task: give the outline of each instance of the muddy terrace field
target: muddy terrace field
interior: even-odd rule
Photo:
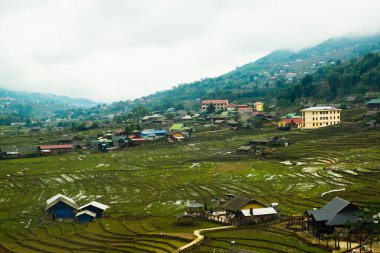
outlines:
[[[6,252],[145,252],[149,251],[170,252],[192,240],[190,232],[196,228],[214,227],[218,225],[199,221],[196,226],[176,227],[175,215],[185,210],[188,203],[192,201],[204,202],[215,209],[214,198],[226,193],[248,196],[267,204],[278,201],[282,215],[302,213],[307,209],[321,206],[337,195],[361,206],[371,206],[380,209],[380,131],[347,124],[311,131],[280,132],[276,130],[258,131],[226,131],[199,134],[187,142],[173,143],[156,142],[122,151],[92,154],[82,153],[26,159],[0,160],[0,243]],[[268,230],[259,234],[247,231],[240,233],[226,231],[217,233],[201,248],[201,252],[209,252],[213,247],[219,250],[228,249],[230,240],[240,237],[245,238],[246,244],[240,247],[263,252],[317,252],[284,232]],[[109,217],[89,224],[62,223],[49,221],[43,211],[48,198],[58,193],[74,198],[79,205],[95,200],[111,206],[107,213]],[[233,154],[235,150],[249,140],[274,135],[281,135],[295,140],[297,144],[284,148],[274,149],[264,158]]]

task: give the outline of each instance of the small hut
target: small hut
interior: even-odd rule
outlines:
[[[95,220],[97,214],[93,212],[86,210],[79,212],[75,215],[75,220],[80,223],[86,222],[90,222]]]
[[[74,214],[78,208],[74,200],[68,197],[61,194],[58,194],[47,200],[47,204],[45,210],[46,211],[47,211],[49,215],[51,215],[53,219],[60,218],[66,219],[70,218],[74,218]]]
[[[198,216],[204,213],[204,209],[205,205],[203,204],[194,202],[194,203],[189,204],[188,207],[189,213],[193,214]]]
[[[181,226],[181,220],[182,222],[182,223],[189,224],[190,222],[193,226],[195,225],[195,221],[196,217],[194,214],[190,214],[186,212],[185,213],[177,215],[176,218],[177,218],[178,226]]]
[[[103,216],[104,212],[109,206],[102,204],[96,201],[93,201],[83,206],[79,207],[79,210],[83,211],[87,211],[86,210],[96,214],[96,218],[100,218]]]

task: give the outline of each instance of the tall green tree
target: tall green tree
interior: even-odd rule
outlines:
[[[216,108],[215,107],[211,102],[207,108],[207,113],[210,113],[208,114],[215,112]]]

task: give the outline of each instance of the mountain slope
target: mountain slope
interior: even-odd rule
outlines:
[[[23,92],[11,91],[0,87],[0,98],[5,98],[26,101],[41,103],[49,102],[76,107],[90,107],[95,106],[99,103],[83,98],[73,98],[65,96],[61,96],[50,94],[37,93],[31,92]]]
[[[374,36],[356,37],[345,37],[330,39],[313,47],[302,50],[298,52],[294,52],[287,50],[277,50],[254,62],[249,63],[221,76],[214,78],[207,78],[187,84],[181,84],[171,90],[161,91],[143,98],[155,109],[163,109],[186,100],[222,98],[232,101],[247,101],[259,97],[267,96],[268,89],[273,88],[282,88],[301,79],[306,74],[314,73],[324,67],[349,60],[356,57],[372,52],[380,51],[380,35],[372,35]]]

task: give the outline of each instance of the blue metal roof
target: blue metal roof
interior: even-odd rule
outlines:
[[[168,132],[165,130],[145,130],[140,133],[144,135],[155,134],[165,134]]]

